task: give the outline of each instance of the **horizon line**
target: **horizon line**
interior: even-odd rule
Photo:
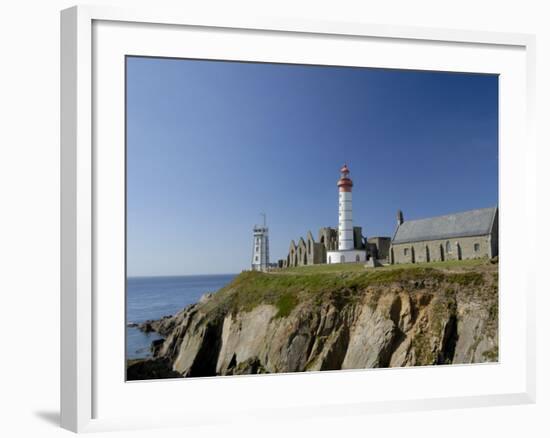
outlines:
[[[163,274],[141,275],[130,275],[126,274],[126,279],[136,278],[140,278],[169,277],[186,277],[209,276],[214,276],[219,275],[217,276],[226,275],[238,275],[243,271],[236,273],[215,273],[207,274],[209,273],[201,274]]]

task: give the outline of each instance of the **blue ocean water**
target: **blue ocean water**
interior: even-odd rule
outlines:
[[[150,319],[158,319],[166,315],[173,315],[188,305],[198,302],[202,295],[206,293],[215,292],[233,280],[237,274],[223,274],[221,275],[173,276],[159,277],[128,277],[127,282],[126,309],[127,323],[140,323]],[[146,334],[133,327],[126,327],[126,348],[127,358],[141,358],[150,356],[149,348],[152,341],[161,337],[155,333]]]

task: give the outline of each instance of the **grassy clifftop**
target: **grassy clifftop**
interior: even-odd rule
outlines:
[[[287,316],[299,302],[309,301],[313,304],[329,301],[339,306],[353,302],[366,293],[373,293],[381,287],[396,284],[408,284],[419,287],[427,283],[431,285],[438,283],[454,290],[465,289],[469,290],[473,287],[491,284],[491,291],[495,288],[498,281],[498,265],[482,259],[478,260],[454,261],[404,265],[395,265],[377,268],[366,268],[361,264],[316,265],[299,267],[266,273],[253,271],[240,273],[232,282],[215,294],[205,306],[205,310],[215,310],[233,313],[249,311],[262,304],[271,304],[277,306],[279,316]]]

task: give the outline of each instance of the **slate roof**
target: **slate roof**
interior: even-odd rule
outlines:
[[[497,207],[493,207],[462,212],[441,216],[416,220],[404,221],[397,229],[392,240],[393,244],[405,243],[422,241],[486,235],[491,232],[497,212]]]

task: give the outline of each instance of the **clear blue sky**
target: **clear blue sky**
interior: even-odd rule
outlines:
[[[337,226],[337,180],[341,164],[348,163],[354,181],[354,225],[362,225],[365,236],[392,236],[397,209],[402,209],[407,220],[496,205],[498,201],[498,76],[356,68],[142,58],[132,57],[127,60],[127,261],[129,275],[177,275],[239,272],[250,265],[253,224],[262,221],[258,213],[267,212],[272,261],[286,256],[289,243],[311,230],[316,238],[320,226]]]

